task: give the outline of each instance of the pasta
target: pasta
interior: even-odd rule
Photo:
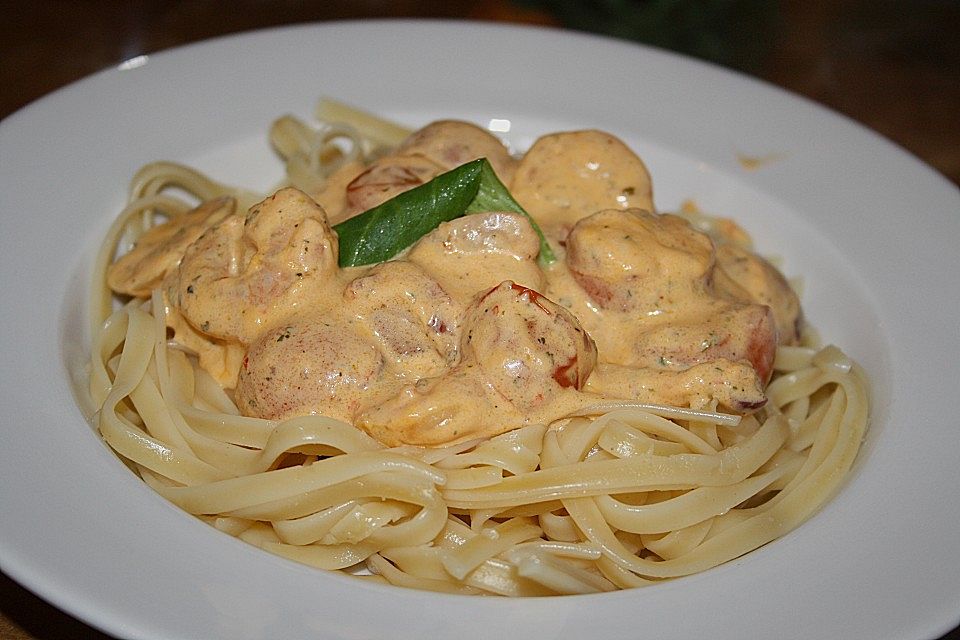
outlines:
[[[244,211],[260,197],[215,183],[192,170],[171,164],[154,164],[139,172],[132,183],[130,203],[109,231],[96,264],[91,304],[95,338],[91,348],[90,393],[100,436],[150,487],[179,507],[223,532],[278,555],[326,570],[342,570],[384,583],[446,593],[534,596],[601,592],[643,586],[709,569],[766,544],[802,523],[836,492],[855,459],[868,422],[868,400],[863,371],[836,347],[778,344],[763,408],[739,413],[718,411],[718,402],[685,407],[597,394],[593,403],[581,403],[554,420],[530,422],[503,432],[449,440],[439,445],[384,441],[340,418],[321,415],[258,417],[243,414],[234,394],[215,373],[237,368],[246,348],[217,339],[181,340],[187,330],[171,329],[171,301],[161,285],[119,303],[106,285],[106,272],[126,238],[137,238],[159,220],[185,217],[197,204],[230,195]],[[409,133],[364,115],[354,122],[377,133],[366,137],[348,123],[317,130],[287,116],[274,123],[273,138],[293,183],[310,193],[323,188],[345,166],[380,156]],[[329,101],[319,110],[343,122],[357,112]],[[196,197],[189,204],[164,192],[171,185]],[[692,211],[698,225],[719,225],[716,220]]]

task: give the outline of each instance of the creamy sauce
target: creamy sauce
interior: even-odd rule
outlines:
[[[542,137],[518,163],[492,135],[467,123],[443,120],[415,133],[392,155],[367,166],[349,165],[333,176],[323,192],[310,197],[294,189],[281,190],[243,215],[221,202],[147,232],[136,249],[111,267],[110,286],[135,296],[162,285],[169,303],[168,320],[178,339],[199,353],[201,365],[234,393],[239,409],[247,415],[278,419],[319,412],[356,424],[387,445],[412,444],[433,446],[495,435],[527,424],[548,423],[598,400],[621,399],[747,412],[762,406],[777,344],[797,341],[801,312],[796,297],[778,270],[740,245],[705,235],[678,216],[654,213],[650,177],[641,160],[615,137],[595,130]],[[442,224],[394,260],[371,267],[342,269],[337,266],[337,239],[331,225],[476,157],[487,157],[514,195],[543,227],[560,259],[546,268],[537,263],[539,240],[525,216],[501,212],[477,213]]]

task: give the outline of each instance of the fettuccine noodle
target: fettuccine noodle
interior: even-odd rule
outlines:
[[[588,406],[549,424],[531,424],[497,435],[432,448],[407,444],[388,447],[347,421],[316,415],[274,420],[244,416],[229,393],[199,363],[196,351],[168,337],[168,303],[158,288],[151,297],[118,304],[105,285],[105,271],[122,243],[161,220],[184,215],[196,204],[230,194],[249,207],[259,196],[220,185],[185,167],[160,162],[140,170],[133,182],[129,204],[108,232],[96,264],[91,306],[95,329],[89,381],[97,428],[105,442],[151,487],[174,504],[218,529],[269,552],[326,570],[344,570],[389,584],[447,593],[531,596],[601,592],[642,586],[707,570],[769,543],[804,522],[835,494],[855,459],[868,422],[867,388],[862,370],[836,347],[778,346],[766,407],[745,416],[647,403],[606,402]],[[316,191],[336,168],[404,138],[404,130],[355,118],[353,124],[377,133],[365,138],[349,123],[317,132],[289,116],[274,123],[275,145],[286,163],[290,181]],[[187,202],[164,193],[171,185],[197,199]],[[338,113],[342,123],[349,108],[329,104],[321,111]]]

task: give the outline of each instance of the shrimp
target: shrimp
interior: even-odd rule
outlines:
[[[732,362],[722,358],[694,365],[682,370],[668,370],[649,367],[639,368],[606,363],[598,363],[584,390],[609,398],[619,398],[642,402],[661,403],[705,409],[712,408],[714,403],[738,413],[751,412],[765,405],[766,399],[761,382],[752,366],[743,362]]]
[[[321,312],[308,311],[289,318],[257,339],[246,354],[238,379],[237,400],[241,410],[250,415],[278,419],[296,415],[321,414],[352,422],[357,413],[396,394],[403,383],[442,374],[458,356],[457,329],[463,309],[450,298],[435,281],[411,262],[395,261],[379,264],[348,284],[334,307]]]
[[[203,203],[191,211],[151,228],[139,237],[131,250],[119,258],[107,269],[107,285],[116,292],[142,298],[149,297],[153,289],[160,287],[167,275],[176,270],[187,248],[212,226],[235,212],[236,200],[230,197],[222,197]]]
[[[409,156],[421,156],[430,160],[445,170],[452,169],[473,160],[484,157],[489,161],[498,177],[505,184],[509,184],[512,180],[518,164],[502,141],[487,131],[471,123],[452,120],[435,121],[412,134],[398,147],[398,154]]]
[[[536,291],[506,280],[479,297],[466,313],[460,338],[461,360],[443,375],[406,386],[398,396],[361,414],[357,424],[385,444],[437,445],[479,437],[490,437],[526,424],[551,422],[583,404],[582,390],[597,361],[596,346],[574,316]]]
[[[772,310],[779,337],[780,344],[790,345],[797,344],[803,324],[803,320],[798,296],[780,272],[772,265],[761,257],[736,245],[728,244],[720,244],[717,248],[717,268],[714,280],[715,286],[719,294],[736,301],[766,305]]]
[[[654,211],[651,177],[642,160],[620,140],[606,132],[587,130],[552,134],[538,139],[522,158],[511,183],[511,192],[521,205],[538,221],[545,231],[562,241],[579,220],[600,210],[611,208],[620,209],[637,208]]]
[[[480,298],[465,322],[470,328],[465,333],[464,344],[470,349],[465,357],[476,361],[496,389],[516,406],[526,410],[540,408],[560,388],[582,388],[597,362],[597,350],[593,341],[573,315],[538,292],[510,281],[505,281]]]
[[[687,324],[675,321],[668,325],[637,332],[632,337],[629,355],[626,362],[632,366],[654,367],[681,370],[690,366],[722,359],[749,362],[763,384],[767,383],[772,375],[777,343],[777,333],[771,310],[764,305],[719,303],[714,306],[715,311],[706,317],[694,319]]]
[[[715,291],[716,251],[709,237],[693,228],[684,219],[668,214],[655,214],[640,210],[605,210],[579,221],[568,237],[566,262],[573,277],[596,304],[608,314],[626,314],[639,319],[628,325],[627,331],[616,336],[619,345],[605,339],[600,347],[608,361],[627,366],[665,368],[676,370],[719,359],[749,362],[763,383],[769,380],[778,339],[777,329],[770,307],[763,305],[726,299]]]
[[[566,262],[572,274],[587,294],[602,308],[620,311],[651,312],[666,306],[673,307],[691,300],[698,302],[707,287],[715,262],[713,245],[709,237],[695,230],[684,219],[668,214],[655,214],[639,209],[620,210],[606,209],[580,220],[568,236]]]
[[[323,294],[332,286],[338,286],[338,241],[322,209],[300,190],[285,188],[251,208],[245,217],[235,213],[209,229],[187,248],[175,278],[168,290],[168,298],[191,324],[202,332],[215,338],[249,344],[262,332],[304,306],[321,304],[330,297]]]
[[[527,218],[519,214],[504,212],[489,212],[468,215],[442,224],[417,242],[405,257],[430,274],[453,296],[466,304],[478,293],[509,279],[538,290],[544,286],[545,278],[535,259],[539,251],[539,240]]]
[[[423,184],[440,174],[478,158],[487,157],[501,181],[509,182],[517,164],[501,141],[486,131],[470,123],[449,120],[432,123],[410,135],[395,152],[376,160],[365,170],[350,181],[346,188],[347,217],[370,209],[406,191]]]
[[[235,395],[238,407],[246,415],[270,419],[281,419],[302,415],[320,414],[350,422],[357,411],[390,395],[394,390],[383,381],[384,360],[361,326],[345,322],[339,322],[314,317],[292,318],[264,333],[250,346],[240,368]]]
[[[394,155],[380,158],[349,182],[346,188],[347,217],[366,211],[402,193],[427,182],[442,172],[442,168],[430,159],[416,156]]]
[[[445,291],[441,285],[416,264],[405,261],[391,261],[377,265],[364,275],[352,281],[344,292],[344,310],[365,326],[394,375],[413,380],[438,375],[452,362],[458,358],[458,331],[463,308]]]

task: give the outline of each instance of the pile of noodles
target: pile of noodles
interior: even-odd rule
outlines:
[[[392,584],[435,591],[520,596],[598,592],[644,585],[709,569],[757,548],[798,526],[834,494],[855,459],[868,422],[867,388],[860,368],[835,347],[779,347],[765,409],[745,417],[673,407],[618,402],[595,406],[548,425],[527,426],[490,439],[435,449],[409,446],[386,448],[350,424],[318,415],[275,421],[242,416],[228,394],[198,364],[195,355],[168,337],[162,296],[117,303],[105,285],[105,269],[121,247],[158,220],[183,215],[198,202],[229,194],[248,207],[260,196],[225,187],[179,165],[157,163],[144,168],[133,181],[129,204],[108,233],[95,268],[89,401],[102,439],[149,485],[168,500],[220,530],[273,553],[324,569],[349,571]],[[372,156],[402,140],[405,131],[329,101],[320,104],[319,120],[345,123],[316,129],[287,116],[275,122],[271,135],[292,184],[313,191],[343,162]],[[168,195],[172,187],[193,196],[192,202]]]

